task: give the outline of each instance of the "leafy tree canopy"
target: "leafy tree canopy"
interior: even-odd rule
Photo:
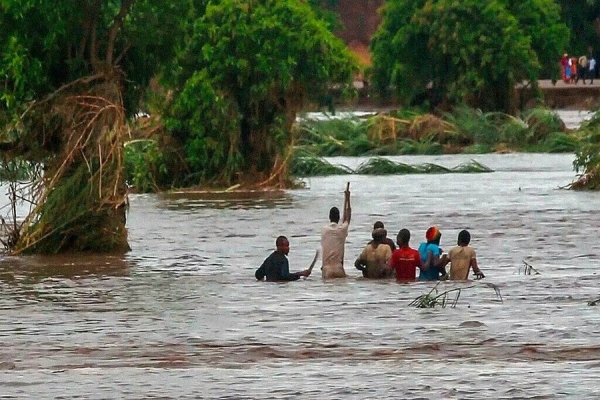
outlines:
[[[0,85],[3,89],[0,93],[0,112],[8,112],[34,99],[39,99],[63,85],[82,77],[94,74],[110,74],[121,71],[126,78],[128,94],[132,94],[146,84],[161,65],[173,55],[173,38],[184,28],[185,18],[193,8],[193,1],[146,0],[75,0],[55,1],[33,0],[1,0],[0,5]]]
[[[331,33],[327,24],[317,17],[307,3],[291,0],[226,0],[207,4],[205,15],[196,20],[192,34],[183,46],[170,76],[169,84],[175,87],[175,94],[166,124],[171,134],[184,143],[193,171],[197,171],[197,180],[201,182],[218,175],[220,181],[230,183],[237,181],[242,170],[258,177],[268,174],[280,164],[292,139],[290,130],[298,111],[310,101],[315,100],[337,84],[341,87],[349,82],[354,66],[352,57],[344,44]]]
[[[524,80],[536,83],[543,68],[554,69],[556,58],[568,37],[568,31],[560,21],[559,9],[552,0],[528,0],[520,2],[509,0],[467,0],[458,2],[451,0],[391,0],[386,3],[383,14],[383,21],[372,42],[374,85],[383,94],[391,85],[402,100],[409,102],[429,86],[445,100],[455,103],[463,103],[488,110],[511,111],[512,90],[515,84]],[[550,61],[549,67],[541,65]]]

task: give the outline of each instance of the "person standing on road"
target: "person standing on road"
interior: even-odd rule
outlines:
[[[562,77],[563,82],[568,83],[569,78],[567,77],[567,73],[569,70],[568,59],[569,61],[568,55],[566,52],[560,60]]]
[[[583,82],[583,84],[586,84],[586,76],[588,73],[588,61],[587,56],[583,55],[579,57],[578,62],[578,74],[576,80],[576,82],[580,80],[580,78]]]
[[[591,57],[588,60],[588,75],[590,82],[590,84],[593,84],[593,82],[596,72],[596,61],[594,57],[593,56],[589,56]]]

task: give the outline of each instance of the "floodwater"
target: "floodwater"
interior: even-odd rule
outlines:
[[[587,399],[600,397],[600,308],[586,304],[600,296],[600,240],[600,194],[558,189],[574,180],[573,155],[521,154],[472,156],[392,157],[408,164],[431,162],[453,167],[472,158],[496,171],[486,174],[379,176],[337,176],[306,179],[306,188],[261,196],[132,195],[128,223],[132,251],[124,257],[17,257],[0,259],[0,398],[163,399],[467,399],[560,398]],[[383,220],[392,237],[404,226],[413,232],[412,246],[417,246],[429,225],[436,224],[443,233],[441,246],[449,250],[461,228],[470,229],[485,280],[466,283],[440,283],[439,290],[465,287],[455,308],[416,309],[408,303],[434,286],[430,283],[398,284],[394,281],[369,281],[361,278],[352,263],[370,237],[372,222]],[[323,282],[317,268],[309,279],[284,284],[256,282],[252,274],[273,248],[276,235],[285,234],[291,239],[290,269],[302,270],[310,263],[331,206],[341,206],[346,182],[351,182],[353,215],[346,251],[347,279]],[[337,158],[330,161],[354,167],[365,159]],[[540,275],[524,275],[523,260],[535,267]],[[498,285],[503,301],[485,283]]]

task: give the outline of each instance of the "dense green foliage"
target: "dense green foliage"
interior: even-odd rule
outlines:
[[[549,70],[556,76],[556,57],[564,48],[568,38],[568,30],[560,20],[560,10],[553,0],[506,1],[502,0],[467,0],[463,1],[443,0],[391,0],[386,2],[382,23],[371,44],[373,55],[373,83],[382,96],[391,86],[403,103],[409,103],[424,92],[431,91],[430,100],[446,102],[450,104],[461,103],[487,110],[514,112],[513,95],[515,84],[524,80],[536,83],[542,70]]]
[[[240,172],[245,171],[245,178],[264,179],[278,169],[292,140],[291,127],[299,111],[309,102],[326,93],[332,84],[343,85],[349,83],[354,66],[349,52],[341,41],[329,31],[326,23],[316,17],[311,8],[302,2],[290,0],[226,0],[208,5],[204,14],[195,21],[192,34],[186,40],[172,70],[169,83],[175,87],[174,98],[166,114],[165,125],[170,134],[184,144],[191,169],[197,179],[197,183],[216,182],[231,184],[240,180]]]
[[[574,161],[574,167],[576,171],[581,173],[580,179],[573,184],[573,187],[577,189],[585,189],[600,190],[600,117],[597,113],[592,119],[584,123],[580,129],[581,140],[576,152],[576,157]]]
[[[402,113],[403,119],[380,115],[364,119],[303,120],[296,126],[297,134],[296,148],[317,156],[357,156],[380,155],[433,154],[452,153],[481,153],[501,151],[573,152],[577,146],[577,139],[572,133],[566,132],[562,121],[553,111],[542,108],[533,109],[522,113],[517,117],[497,112],[484,113],[478,110],[462,106],[444,114],[441,118],[431,115]]]
[[[565,47],[564,52],[574,55],[588,54],[590,46],[597,59],[599,49],[597,44],[600,37],[600,28],[597,24],[597,19],[600,14],[600,1],[596,0],[557,0],[561,7],[562,13],[562,19],[568,27],[571,33],[568,47]]]
[[[126,188],[123,170],[123,140],[126,134],[126,116],[135,113],[139,105],[138,100],[149,81],[176,52],[172,38],[185,30],[184,17],[192,7],[193,1],[172,2],[165,0],[84,0],[80,1],[4,0],[0,3],[0,146],[4,165],[32,162],[37,173],[17,196],[33,204],[31,212],[23,221],[13,221],[11,252],[49,253],[74,251],[123,252],[129,248],[125,226]]]
[[[190,8],[190,1],[174,2],[165,0],[81,1],[3,0],[0,5],[0,83],[3,89],[0,98],[0,113],[5,116],[26,103],[37,99],[76,79],[93,74],[108,74],[121,73],[128,78],[123,82],[132,113],[136,111],[136,100],[150,79],[173,54],[174,49],[172,38],[182,32],[183,26],[182,20]]]

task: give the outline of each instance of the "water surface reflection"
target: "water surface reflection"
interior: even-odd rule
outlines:
[[[340,176],[306,179],[306,188],[264,197],[235,196],[224,198],[176,194],[132,196],[128,224],[132,252],[124,257],[5,258],[0,261],[1,313],[0,381],[4,398],[186,398],[245,399],[268,398],[352,399],[439,398],[596,398],[600,393],[600,312],[586,302],[600,296],[598,272],[600,223],[598,194],[557,189],[573,180],[572,155],[511,154],[473,156],[397,157],[393,160],[414,164],[432,162],[452,167],[472,158],[493,169],[495,173],[391,176]],[[442,247],[452,247],[460,230],[468,227],[487,281],[499,285],[504,301],[498,301],[493,290],[479,282],[463,292],[456,308],[423,310],[406,307],[411,300],[432,288],[430,283],[399,285],[392,281],[375,282],[361,279],[351,265],[369,237],[375,219],[383,220],[391,234],[406,226],[413,232],[412,245],[417,245],[429,225],[436,224],[443,231]],[[348,279],[323,283],[318,274],[291,284],[258,283],[253,278],[253,271],[272,250],[276,235],[286,234],[291,240],[290,262],[293,269],[305,268],[310,262],[330,206],[341,204],[345,181],[351,181],[353,216],[346,252]],[[520,275],[523,259],[535,266],[541,275]],[[331,161],[351,166],[364,160],[338,157]],[[471,284],[449,283],[441,287],[448,288]]]

